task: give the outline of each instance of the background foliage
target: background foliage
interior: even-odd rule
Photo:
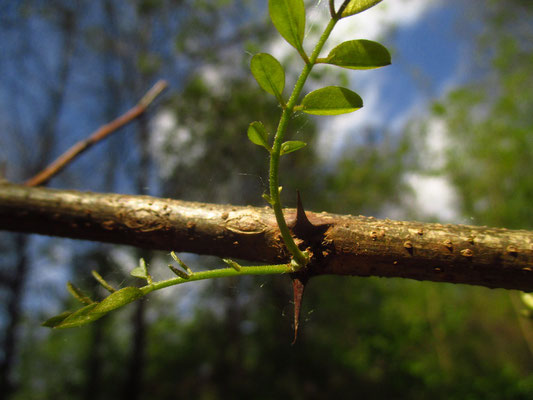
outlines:
[[[140,255],[150,260],[156,274],[162,275],[169,256],[108,245],[3,233],[0,243],[3,346],[0,370],[3,396],[12,399],[223,398],[326,398],[340,396],[397,399],[527,399],[533,395],[533,337],[531,321],[519,318],[515,294],[500,290],[389,279],[321,277],[310,283],[304,303],[302,336],[291,348],[290,283],[282,277],[260,277],[199,283],[171,289],[83,329],[52,331],[39,327],[40,322],[58,310],[70,308],[64,287],[66,279],[78,281],[85,290],[97,292],[88,272],[94,268],[119,287]],[[250,55],[273,43],[275,35],[262,1],[138,0],[119,3],[107,0],[70,2],[25,0],[0,4],[1,70],[0,154],[8,179],[19,182],[32,175],[72,143],[134,104],[156,78],[165,77],[174,87],[153,113],[120,132],[76,162],[50,185],[83,190],[143,193],[209,202],[264,205],[261,194],[266,191],[267,155],[245,139],[250,120],[262,120],[271,132],[281,112],[274,100],[260,91],[249,72]],[[306,208],[343,213],[426,217],[408,206],[413,194],[405,177],[409,174],[439,176],[453,184],[462,218],[473,218],[474,223],[533,230],[529,204],[533,194],[533,182],[528,173],[533,151],[531,106],[532,63],[532,6],[526,0],[472,2],[464,8],[475,47],[475,57],[463,82],[441,98],[430,100],[434,107],[400,134],[372,126],[359,133],[356,144],[348,142],[335,160],[324,160],[319,153],[320,136],[330,128],[303,114],[291,122],[291,128],[310,145],[284,160],[283,203],[293,206],[295,189],[302,191]],[[437,120],[443,127],[444,144],[436,149],[428,128]],[[214,258],[184,255],[196,269],[221,263]],[[313,77],[321,82],[335,80],[318,72]],[[428,162],[436,151],[443,163]]]

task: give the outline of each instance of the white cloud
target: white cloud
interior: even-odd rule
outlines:
[[[420,174],[411,174],[406,177],[406,182],[414,189],[415,195],[412,206],[420,216],[427,217],[436,217],[439,221],[451,223],[459,221],[458,204],[457,195],[453,186],[446,177],[440,176],[427,176]]]
[[[423,172],[410,174],[405,178],[407,183],[412,187],[414,193],[413,208],[421,217],[435,217],[442,222],[455,223],[460,222],[459,202],[457,192],[447,176],[443,175],[433,176]],[[439,118],[431,118],[425,125],[425,139],[423,144],[424,154],[421,158],[421,167],[423,171],[433,171],[442,169],[446,161],[445,156],[445,150],[450,146],[447,134],[447,130],[445,122]]]
[[[341,20],[332,33],[329,43],[329,48],[334,47],[334,43],[339,43],[345,40],[361,38],[377,40],[393,27],[400,28],[416,24],[427,11],[439,5],[441,1],[413,0],[385,0],[374,7],[360,14]]]
[[[441,1],[413,0],[386,0],[375,7],[357,15],[341,20],[335,28],[322,53],[326,55],[329,50],[345,40],[360,38],[376,40],[383,36],[392,28],[400,29],[417,23],[423,15],[431,9],[439,5]],[[357,88],[352,88],[364,99],[364,107],[361,111],[331,118],[323,119],[318,119],[320,131],[324,133],[319,140],[320,155],[325,159],[334,160],[344,146],[346,138],[364,127],[382,125],[385,121],[382,105],[386,103],[386,97],[385,82],[375,74],[371,82],[367,80],[357,82]],[[312,31],[314,25],[325,26],[329,17],[327,1],[319,0],[315,6],[308,9],[308,31]],[[271,50],[274,55],[282,59],[294,51],[282,38],[272,44]],[[406,112],[393,121],[389,121],[388,126],[398,131],[402,129],[411,116],[411,112]],[[360,71],[348,71],[351,82],[355,81]],[[309,36],[305,38],[307,43],[314,43],[317,39]],[[332,130],[336,135],[331,135]]]

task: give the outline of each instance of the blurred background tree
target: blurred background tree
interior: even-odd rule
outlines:
[[[163,275],[168,256],[157,252],[151,255],[125,247],[1,233],[3,358],[0,367],[3,398],[21,399],[214,398],[325,398],[343,396],[367,398],[526,399],[533,395],[531,322],[519,318],[507,291],[392,279],[322,277],[310,283],[304,304],[302,336],[291,348],[290,282],[282,277],[261,277],[197,283],[171,289],[83,329],[50,332],[38,323],[69,304],[64,287],[66,279],[75,280],[88,291],[97,292],[88,272],[94,268],[119,287],[140,257],[150,258],[155,274]],[[260,195],[266,190],[267,161],[265,154],[244,139],[249,121],[261,120],[273,131],[281,110],[257,86],[247,68],[251,54],[277,44],[263,1],[139,0],[118,3],[108,0],[68,2],[27,0],[0,4],[1,58],[0,156],[9,179],[18,182],[32,175],[72,143],[131,106],[159,76],[169,80],[173,88],[155,112],[136,122],[78,160],[50,184],[71,189],[139,193],[209,202],[264,205]],[[478,53],[467,80],[436,103],[432,112],[410,126],[427,127],[426,121],[437,118],[444,125],[447,145],[443,166],[426,165],[417,155],[436,151],[424,129],[399,133],[378,125],[368,125],[332,159],[325,159],[319,145],[330,129],[301,114],[291,122],[291,130],[311,145],[285,160],[284,202],[293,207],[296,188],[302,190],[305,208],[343,213],[427,217],[408,205],[416,190],[405,180],[406,173],[430,173],[451,180],[464,218],[474,218],[474,223],[532,229],[528,205],[532,182],[526,171],[532,147],[529,85],[532,59],[531,38],[532,7],[525,1],[470,2],[463,17]],[[211,257],[183,255],[194,268],[216,267],[221,261]],[[326,12],[326,5],[312,1],[309,12]],[[394,45],[396,32],[390,28],[386,41]],[[318,71],[313,77],[321,81],[333,78]],[[441,4],[444,12],[457,3]]]

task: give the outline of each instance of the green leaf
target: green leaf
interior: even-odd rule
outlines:
[[[66,311],[56,316],[50,318],[41,324],[42,326],[52,328],[56,327],[58,325],[69,316],[73,313],[70,311]]]
[[[139,267],[134,268],[130,273],[131,276],[139,278],[144,279],[150,284],[152,283],[152,279],[149,273],[148,272],[146,263],[144,259],[140,257],[139,263]]]
[[[190,279],[190,274],[187,273],[187,272],[180,270],[172,265],[169,264],[168,266],[171,271],[178,276],[183,279]]]
[[[70,282],[67,282],[67,289],[72,296],[82,303],[87,305],[92,304],[95,302],[81,290]]]
[[[139,288],[133,287],[126,287],[111,294],[106,298],[99,303],[98,303],[96,308],[91,312],[105,314],[113,310],[123,306],[136,300],[143,297],[143,292]]]
[[[255,121],[250,124],[248,128],[247,135],[251,142],[257,145],[265,147],[269,151],[271,150],[268,144],[268,134],[263,124],[259,121]]]
[[[260,53],[253,56],[251,62],[251,71],[261,88],[273,95],[282,103],[281,97],[285,84],[285,73],[282,66],[276,58],[266,53]]]
[[[329,54],[327,58],[320,61],[330,64],[351,69],[369,69],[382,67],[391,64],[391,56],[387,49],[382,45],[376,42],[368,40],[351,40],[340,44],[333,49]]]
[[[63,321],[53,327],[58,329],[77,327],[87,324],[96,320],[100,318],[106,314],[92,314],[91,312],[99,303],[93,303],[82,308],[73,313],[66,317]]]
[[[284,39],[298,50],[301,50],[305,32],[305,8],[303,0],[269,0],[269,11],[272,22],[278,31]]]
[[[145,270],[144,269],[140,267],[135,267],[130,273],[131,276],[143,279],[145,279],[147,278],[147,274]]]
[[[361,12],[367,9],[372,7],[383,0],[352,0],[347,6],[342,13],[341,18],[347,17]]]
[[[355,111],[363,106],[363,102],[360,96],[351,90],[342,87],[330,86],[312,92],[305,96],[302,102],[301,110],[309,114],[320,115],[336,115]]]
[[[300,141],[286,141],[288,142],[284,142],[281,146],[281,150],[280,155],[288,154],[298,150],[306,146],[308,144],[307,143]]]
[[[100,303],[93,303],[82,308],[71,314],[64,313],[52,318],[45,322],[46,326],[51,326],[55,328],[67,328],[78,327],[92,322],[102,317],[111,311],[132,302],[144,295],[140,289],[133,287],[126,287],[111,294]],[[65,317],[62,321],[61,318],[64,315]]]
[[[107,290],[111,293],[115,292],[116,290],[115,288],[106,281],[105,280],[97,271],[93,270],[91,272],[93,276],[97,281],[101,285]]]

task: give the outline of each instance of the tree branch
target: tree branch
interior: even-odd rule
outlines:
[[[96,143],[102,140],[121,127],[132,121],[144,113],[148,107],[155,99],[167,86],[167,82],[160,80],[145,94],[138,104],[123,114],[112,121],[102,126],[87,138],[78,142],[61,155],[42,171],[25,182],[26,186],[34,187],[45,184],[65,167],[74,159]]]
[[[55,190],[0,183],[0,229],[15,231],[131,245],[148,249],[183,251],[272,263],[288,261],[289,257],[281,239],[274,215],[269,208],[243,207],[200,203],[150,197]],[[309,246],[314,257],[311,266],[313,274],[325,274],[394,277],[443,282],[472,284],[495,288],[517,289],[527,291],[533,291],[533,232],[470,226],[384,220],[361,216],[357,217],[307,212],[310,222],[318,228],[313,231],[314,237],[300,237],[296,243]],[[289,226],[294,225],[296,210],[285,210]]]

